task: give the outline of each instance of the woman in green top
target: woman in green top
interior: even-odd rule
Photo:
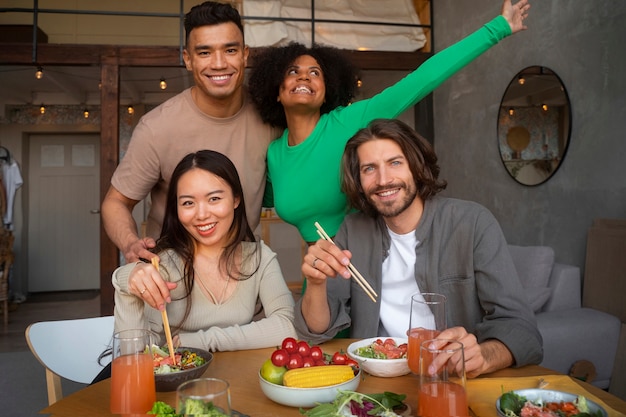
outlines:
[[[249,91],[265,123],[285,128],[283,135],[271,143],[267,152],[268,184],[264,206],[274,206],[279,216],[285,221],[296,226],[305,241],[314,243],[318,238],[314,222],[319,222],[330,236],[334,236],[349,209],[346,198],[340,188],[340,163],[345,145],[351,136],[375,118],[394,118],[419,101],[455,73],[505,37],[527,28],[523,23],[530,7],[527,0],[521,0],[514,5],[508,0],[504,0],[500,15],[466,38],[431,57],[405,78],[371,98],[350,104],[356,85],[356,73],[348,61],[336,48],[316,45],[310,48],[295,42],[283,47],[270,48],[258,56],[249,81]]]

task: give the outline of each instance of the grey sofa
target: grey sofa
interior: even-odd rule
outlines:
[[[574,266],[554,263],[554,249],[544,246],[521,246],[509,245],[509,249],[527,296],[529,303],[535,312],[540,332],[543,338],[544,357],[541,365],[565,374],[570,374],[573,364],[582,361],[592,362],[595,373],[589,382],[598,387],[605,389],[609,387],[620,335],[620,321],[617,317],[595,309],[582,307],[581,290],[582,286],[580,269]]]

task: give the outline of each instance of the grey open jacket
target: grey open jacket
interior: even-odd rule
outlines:
[[[415,233],[419,242],[416,248],[415,278],[421,292],[435,292],[444,294],[447,298],[446,314],[448,327],[462,326],[477,337],[479,343],[489,339],[497,339],[506,345],[513,355],[516,366],[541,363],[542,357],[542,339],[533,313],[526,299],[505,239],[497,220],[485,207],[473,202],[447,198],[437,196],[425,202],[423,213]],[[380,304],[372,301],[353,279],[328,278],[327,291],[331,317],[329,329],[323,335],[309,332],[301,312],[301,300],[296,304],[295,325],[300,338],[315,343],[320,343],[332,338],[342,329],[350,327],[350,338],[377,337]],[[334,240],[339,247],[351,251],[353,264],[380,295],[382,281],[382,264],[388,253],[390,238],[382,217],[373,218],[361,213],[353,213],[346,217]],[[408,330],[408,311],[406,321]]]

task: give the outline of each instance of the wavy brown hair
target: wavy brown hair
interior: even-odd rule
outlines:
[[[366,198],[360,179],[360,163],[357,153],[359,146],[371,140],[387,139],[396,142],[400,147],[407,160],[414,179],[419,197],[425,201],[446,188],[448,182],[438,179],[440,169],[437,163],[438,159],[430,143],[404,122],[396,119],[378,119],[371,122],[367,127],[360,130],[347,142],[342,158],[341,169],[341,189],[347,195],[350,206],[375,218],[378,213]]]

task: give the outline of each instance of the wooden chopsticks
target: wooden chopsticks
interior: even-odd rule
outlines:
[[[170,326],[167,314],[165,307],[161,312],[168,348],[173,365],[177,365],[175,357],[175,350],[173,344]],[[151,260],[153,266],[159,271],[159,263],[156,257],[153,257]]]
[[[358,271],[350,262],[348,268],[350,272],[352,277],[361,287],[373,302],[376,302],[376,298],[378,295],[371,286]],[[329,236],[318,222],[315,222],[315,226],[317,230],[318,235],[323,239],[335,244],[330,236]]]

